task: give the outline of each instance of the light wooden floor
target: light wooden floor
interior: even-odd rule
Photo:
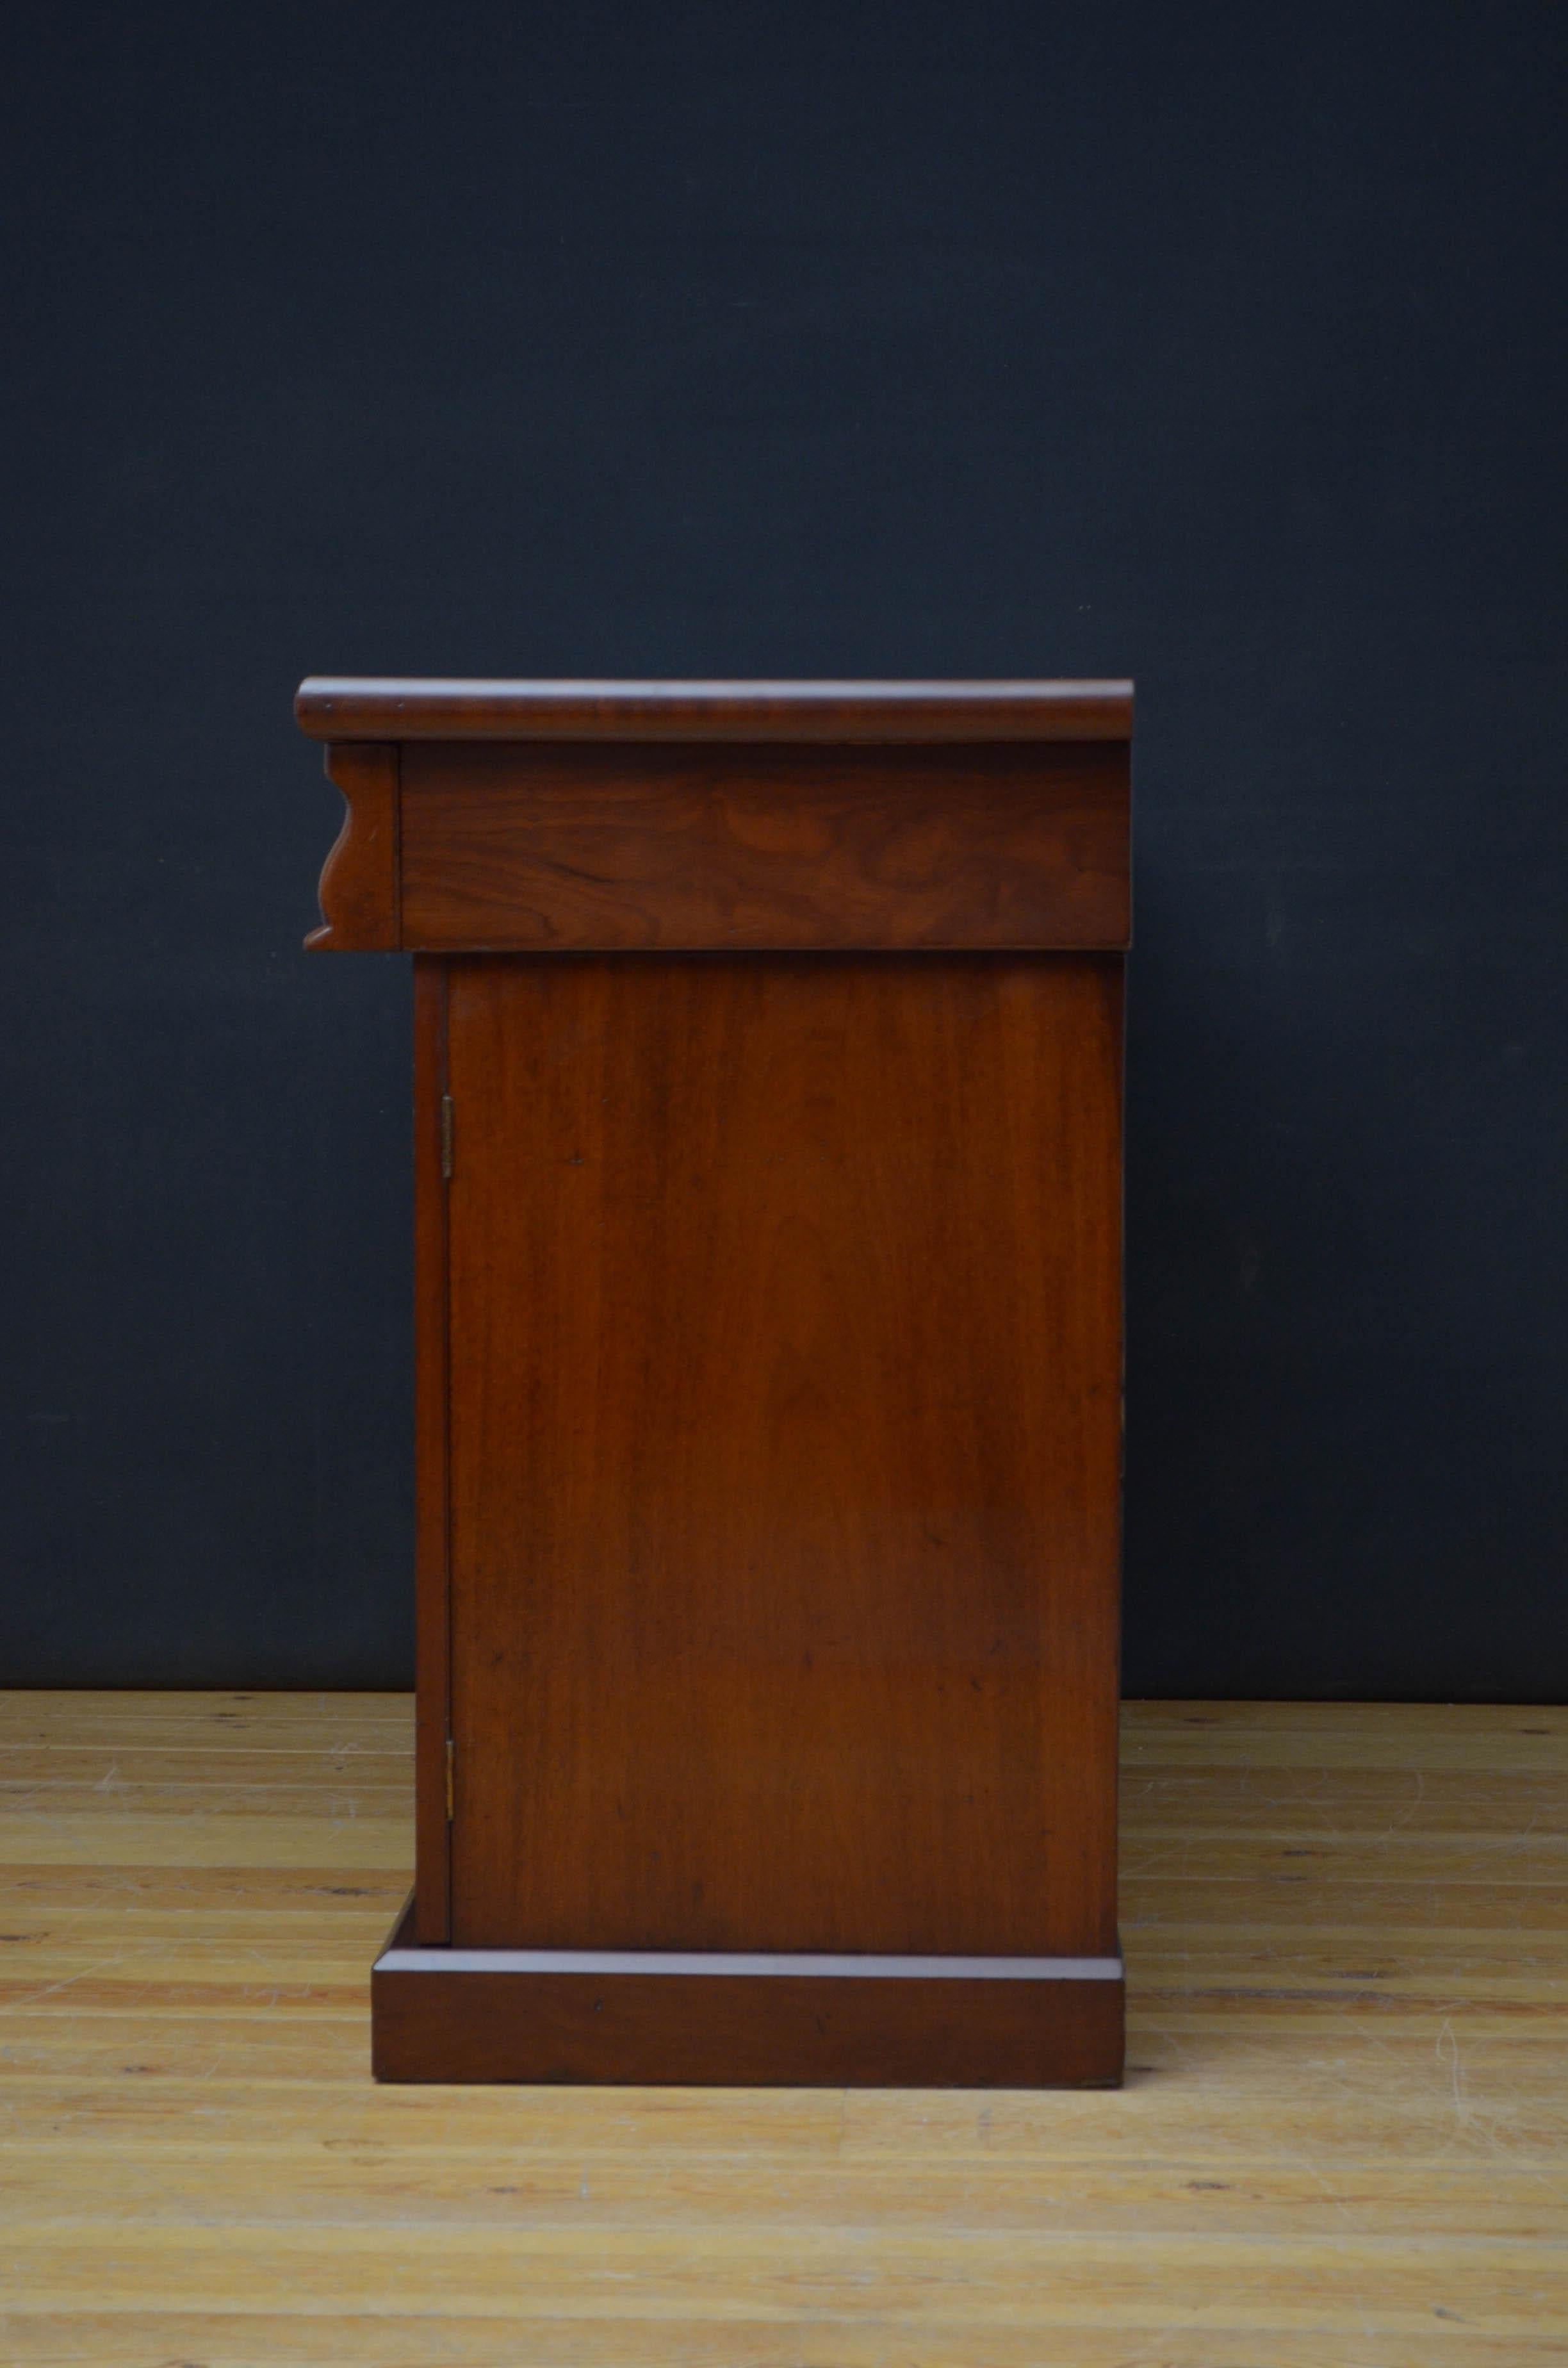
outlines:
[[[1568,2359],[1568,1900],[1564,1895],[1568,1711],[1132,1704],[1125,1718],[1124,1934],[1131,1972],[1131,2083],[1120,2095],[375,2089],[367,2077],[366,1969],[407,1881],[410,1709],[395,1696],[18,1695],[3,1698],[0,1941],[0,2360],[147,2368],[1425,2368]]]

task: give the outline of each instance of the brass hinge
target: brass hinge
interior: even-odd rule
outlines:
[[[454,1777],[455,1746],[454,1739],[449,1736],[446,1744],[446,1813],[449,1823],[454,1818]]]
[[[450,1094],[442,1094],[440,1105],[440,1138],[441,1173],[444,1179],[449,1180],[453,1175],[454,1107]]]

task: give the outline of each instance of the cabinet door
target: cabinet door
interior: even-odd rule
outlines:
[[[1119,961],[1055,955],[473,957],[450,962],[448,1052],[454,1128],[449,1216],[451,1689],[456,1743],[451,1939],[462,1945],[1006,1953],[1099,1952],[1113,1948],[1119,1369]]]

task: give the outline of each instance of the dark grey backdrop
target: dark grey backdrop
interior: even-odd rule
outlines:
[[[6,1317],[4,1674],[14,1683],[394,1685],[411,1672],[406,973],[398,958],[304,959],[313,878],[340,812],[289,711],[303,671],[1137,676],[1138,941],[1131,1010],[1129,1689],[1146,1692],[1528,1697],[1564,1692],[1564,920],[1563,11],[1549,6],[861,6],[85,7],[68,0],[13,17],[4,73],[9,507],[4,780]]]

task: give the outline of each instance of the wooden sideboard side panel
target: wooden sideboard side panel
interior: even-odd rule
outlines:
[[[447,963],[437,957],[416,957],[414,966],[415,1286],[415,1414],[416,1721],[415,1934],[421,1944],[441,1943],[449,1937],[449,1834],[447,1778],[449,1724],[449,1440],[448,1184],[444,1174],[442,1102],[447,1087]]]
[[[1114,1954],[1120,1334],[1120,958],[1092,955],[453,959],[449,1028],[456,1148],[450,1199],[452,1367],[452,1708],[458,1748],[451,1938],[464,1947]]]
[[[391,951],[401,946],[401,876],[399,814],[400,751],[396,745],[342,743],[327,747],[324,769],[345,797],[347,808],[338,837],[328,855],[320,878],[318,897],[324,923],[304,940],[307,951]]]
[[[402,751],[402,941],[413,949],[536,951],[1120,949],[1128,943],[1130,758],[1126,742],[912,746],[408,743]]]

